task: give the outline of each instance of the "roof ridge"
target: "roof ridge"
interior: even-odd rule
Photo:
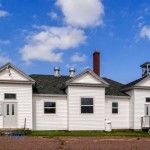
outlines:
[[[53,76],[55,75],[45,74],[30,74],[29,76],[37,75],[38,76]],[[69,76],[65,75],[61,75],[58,77],[71,77],[68,75]]]
[[[119,84],[126,85],[126,84],[120,82],[106,77],[102,77],[104,80],[106,80],[104,79],[110,80]]]

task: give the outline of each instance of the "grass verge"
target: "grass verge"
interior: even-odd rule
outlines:
[[[150,134],[146,132],[142,131],[138,131],[126,130],[122,130],[118,131],[107,132],[101,131],[25,131],[25,134],[28,136],[47,136],[51,137],[58,136],[84,136],[82,137],[87,136],[126,136],[141,137],[150,137]]]

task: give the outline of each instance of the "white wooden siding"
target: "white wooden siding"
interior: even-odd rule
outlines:
[[[146,97],[150,97],[150,90],[147,90],[137,89],[135,90],[134,91],[134,129],[141,129],[141,117],[145,116],[145,109]]]
[[[131,96],[129,106],[129,127],[130,129],[134,129],[134,90],[133,90],[126,92],[126,93]]]
[[[17,113],[18,115],[17,114],[18,123],[17,121],[18,126],[16,127],[21,128],[25,127],[24,126],[24,120],[26,117],[26,127],[30,129],[32,129],[32,85],[30,84],[0,84],[0,100],[1,98],[2,102],[7,101],[9,101],[4,99],[4,93],[16,93],[17,97],[16,102],[17,100]],[[2,123],[3,117],[2,115],[0,118],[0,126],[3,127],[3,121]]]
[[[129,129],[129,100],[128,98],[124,99],[126,98],[106,98],[105,111],[105,119],[109,119],[112,123],[112,129]],[[118,114],[112,114],[112,102],[118,102]]]
[[[137,86],[150,86],[150,77],[143,79],[142,81],[137,84]]]
[[[67,130],[67,97],[47,97],[33,96],[33,130]],[[56,114],[44,114],[44,102],[56,102]]]
[[[3,109],[2,106],[2,101],[0,101],[0,128],[3,128],[3,122],[2,109]]]
[[[83,75],[72,82],[73,83],[88,83],[91,84],[89,83],[94,84],[101,84],[99,83],[103,84],[101,82],[94,77],[89,73],[87,73]]]
[[[3,128],[3,116],[0,116],[0,128]]]
[[[95,87],[85,87],[73,86],[69,86],[68,89],[68,112],[68,130],[104,130],[105,108],[105,88]],[[94,101],[94,113],[92,114],[81,114],[81,97],[92,97]]]
[[[0,80],[16,80],[23,81],[27,81],[29,80],[22,75],[12,68],[10,67],[9,69],[11,74],[9,77],[9,73],[7,69],[6,69],[1,72],[0,73]]]

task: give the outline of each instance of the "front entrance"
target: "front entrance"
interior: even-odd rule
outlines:
[[[3,105],[4,110],[3,108],[4,111],[4,128],[17,128],[17,103],[13,102],[4,102]]]

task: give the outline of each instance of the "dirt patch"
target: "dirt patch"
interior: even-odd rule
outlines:
[[[0,150],[47,150],[113,150],[144,150],[150,150],[150,138],[146,138],[128,137],[49,137],[20,137],[16,138],[6,137],[1,137],[0,140]]]

